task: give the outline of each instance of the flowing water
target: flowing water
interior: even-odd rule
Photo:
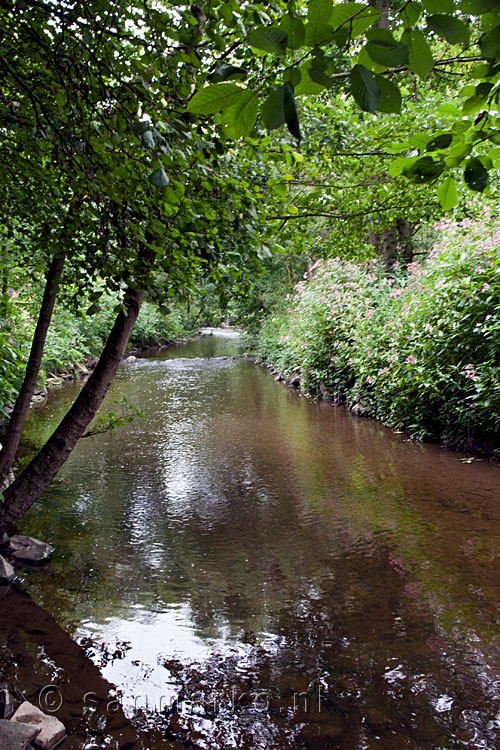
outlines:
[[[102,411],[119,411],[123,395],[147,416],[121,428],[82,440],[37,508],[26,519],[22,530],[56,545],[50,572],[30,571],[24,575],[23,589],[80,644],[119,698],[125,714],[139,729],[138,748],[346,749],[421,750],[500,747],[500,467],[486,460],[467,463],[462,455],[412,443],[375,422],[352,417],[346,409],[300,397],[250,361],[238,357],[242,344],[228,333],[173,347],[123,364]],[[83,719],[75,725],[70,748],[134,747],[118,740],[102,715],[114,707],[94,706],[82,683]],[[76,384],[52,393],[46,405],[33,411],[26,437],[27,451],[46,437],[76,394]],[[58,665],[38,646],[47,679],[58,685]]]

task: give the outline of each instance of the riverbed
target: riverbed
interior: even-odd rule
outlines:
[[[374,421],[355,418],[344,408],[304,398],[243,357],[242,339],[230,332],[209,331],[202,339],[147,354],[122,365],[101,412],[113,411],[139,409],[144,415],[120,428],[83,439],[42,500],[24,521],[22,531],[56,545],[50,571],[25,571],[21,588],[85,651],[138,733],[143,748],[341,749],[431,750],[466,747],[492,749],[500,747],[500,467],[494,463],[411,442]],[[97,707],[82,690],[82,718],[68,743],[73,748],[123,747],[99,714],[114,710],[101,702]],[[25,451],[34,450],[50,433],[78,391],[75,383],[50,394],[46,403],[32,410],[24,439]],[[58,665],[39,647],[46,682],[58,684]]]

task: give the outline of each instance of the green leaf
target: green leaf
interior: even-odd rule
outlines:
[[[286,84],[284,87],[284,104],[285,120],[289,131],[293,136],[299,140],[301,139],[301,135],[298,114],[293,89],[290,85]]]
[[[482,54],[487,59],[497,59],[500,55],[500,24],[481,37],[479,44]]]
[[[357,64],[351,69],[350,77],[351,91],[357,103],[364,111],[375,112],[377,108],[380,96],[380,90],[379,86],[371,72],[361,65]]]
[[[408,66],[410,70],[423,79],[427,77],[434,67],[434,61],[431,49],[424,35],[421,31],[413,29],[407,29],[403,34],[401,40],[408,47],[409,53],[409,59]]]
[[[485,103],[485,97],[481,96],[474,95],[466,100],[463,105],[462,111],[464,115],[470,115],[475,114],[480,111],[483,107]]]
[[[299,18],[288,12],[283,18],[280,24],[280,29],[287,35],[287,46],[291,49],[297,49],[301,47],[304,42],[306,33],[303,21]]]
[[[262,107],[261,114],[264,125],[268,130],[273,130],[282,126],[285,122],[284,98],[285,94],[285,86],[279,86],[269,94]]]
[[[444,162],[440,161],[436,161],[430,157],[426,156],[418,159],[414,163],[409,169],[402,170],[404,174],[414,182],[418,184],[430,182],[434,181],[444,170]]]
[[[487,171],[481,161],[477,158],[471,158],[467,161],[464,173],[464,179],[469,188],[478,192],[482,192],[486,187],[489,181],[489,176]]]
[[[160,167],[152,173],[149,177],[150,182],[155,186],[161,188],[166,187],[169,183],[169,179],[163,167]]]
[[[166,202],[171,205],[178,205],[181,200],[181,196],[173,187],[169,185],[164,189],[163,197]]]
[[[149,129],[148,131],[144,132],[142,136],[141,137],[142,142],[145,147],[149,149],[154,149],[155,147],[155,141],[152,133]]]
[[[281,28],[275,27],[262,27],[250,32],[247,37],[247,44],[257,49],[272,53],[281,54],[286,51],[287,43],[287,34]]]
[[[313,81],[318,84],[325,88],[330,88],[333,84],[333,79],[325,74],[320,70],[313,69],[309,69],[309,75],[312,80]]]
[[[309,72],[311,69],[312,62],[310,61],[300,67],[302,77],[300,83],[295,86],[295,95],[314,95],[320,93],[324,88],[322,85],[315,82],[310,78]]]
[[[350,22],[352,38],[355,38],[363,34],[366,30],[377,22],[380,16],[379,11],[370,6],[364,6],[361,12]]]
[[[449,133],[441,134],[436,136],[429,141],[426,148],[427,151],[435,151],[441,149],[445,149],[449,147],[453,139],[453,135]]]
[[[258,107],[258,99],[255,93],[248,89],[242,89],[236,102],[226,109],[223,114],[224,121],[232,130],[236,138],[248,135],[254,127],[257,115]]]
[[[290,68],[284,72],[283,79],[283,83],[290,83],[293,87],[297,86],[300,82],[302,78],[302,71],[298,68]]]
[[[449,176],[440,184],[437,195],[439,201],[444,211],[448,211],[455,207],[458,202],[458,198],[456,186],[453,176]]]
[[[409,51],[405,44],[400,42],[396,42],[389,31],[384,29],[371,29],[367,36],[369,40],[366,44],[365,48],[368,54],[376,63],[389,67],[395,67],[407,64],[409,57]]]
[[[380,91],[380,96],[376,111],[387,113],[395,113],[399,114],[401,111],[401,94],[397,85],[383,76],[375,75],[375,80],[379,87]]]
[[[149,130],[151,124],[149,120],[143,120],[132,123],[131,128],[135,135],[140,136],[148,130]]]
[[[275,184],[273,188],[274,191],[281,200],[285,200],[287,196],[287,187],[286,183],[281,182],[276,184]]]
[[[453,16],[438,14],[427,17],[427,21],[428,27],[440,37],[452,44],[469,43],[469,31],[464,22]]]
[[[389,176],[400,176],[404,171],[405,175],[410,168],[418,159],[420,157],[401,157],[396,159],[389,165],[388,172]]]
[[[422,0],[425,9],[427,13],[435,13],[442,14],[453,13],[454,9],[454,0]]]
[[[207,86],[196,92],[187,105],[187,111],[196,114],[207,115],[222,111],[234,104],[241,92],[246,90],[236,84],[232,83],[216,83]]]
[[[308,7],[306,34],[305,39],[307,44],[312,46],[328,40],[331,36],[331,29],[329,24],[333,11],[333,4],[332,0],[310,0]]]
[[[332,12],[329,20],[334,31],[337,30],[345,24],[349,27],[352,20],[353,20],[357,13],[361,12],[365,5],[358,3],[338,3],[333,6]]]
[[[490,64],[486,63],[479,63],[471,70],[470,74],[472,78],[477,79],[485,78],[489,73],[490,68]]]
[[[231,65],[222,65],[215,70],[212,78],[214,82],[220,82],[232,79],[241,80],[245,78],[248,72],[245,68],[237,66]]]
[[[461,0],[459,6],[462,11],[474,15],[482,15],[493,9],[498,10],[500,4],[499,0]]]
[[[406,28],[410,27],[416,24],[422,12],[422,5],[418,2],[411,0],[409,3],[405,4],[404,8],[401,13],[404,26]]]

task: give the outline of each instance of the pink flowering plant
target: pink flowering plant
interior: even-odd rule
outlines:
[[[416,439],[437,438],[459,447],[498,446],[500,430],[500,224],[495,223],[487,210],[478,220],[444,221],[437,226],[441,237],[423,264],[414,263],[387,276],[377,261],[358,263],[337,258],[318,262],[296,288],[287,313],[263,324],[259,345],[261,358],[287,373],[299,372],[303,390],[313,394],[330,394],[333,400],[361,403],[367,411],[391,426],[408,430]]]

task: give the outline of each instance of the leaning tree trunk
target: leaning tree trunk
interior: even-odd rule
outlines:
[[[41,496],[70,454],[97,411],[104,398],[122,359],[128,340],[137,318],[145,292],[141,290],[131,293],[125,304],[125,312],[121,311],[117,317],[97,365],[75,402],[47,442],[22,473],[4,493],[4,501],[0,517],[0,530],[10,533],[15,530],[20,519]]]
[[[2,448],[0,452],[0,486],[9,473],[17,451],[24,423],[38,378],[48,329],[51,321],[58,288],[66,257],[66,252],[54,254],[47,273],[45,287],[37,323],[34,334],[30,353],[23,381],[14,406],[2,444]]]
[[[48,329],[51,321],[60,281],[67,254],[64,249],[56,252],[53,256],[47,272],[44,292],[23,381],[11,415],[0,453],[0,486],[9,473],[17,451],[24,423],[38,378]],[[79,195],[72,198],[59,237],[58,243],[63,249],[74,218],[82,206],[83,198]]]

